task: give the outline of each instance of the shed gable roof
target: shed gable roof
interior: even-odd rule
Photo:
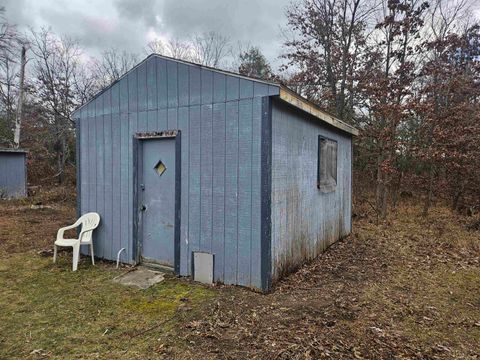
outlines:
[[[310,114],[324,122],[334,127],[353,135],[358,135],[358,130],[352,126],[329,114],[321,109],[316,105],[307,100],[284,85],[276,83],[249,77],[236,73],[194,63],[157,54],[151,54],[138,64],[123,75],[117,80],[91,98],[91,99],[74,111],[74,116],[84,108],[120,82],[124,81],[131,73],[145,64],[152,58],[162,59],[166,61],[174,62],[201,69],[208,70],[215,73],[252,82],[260,89],[257,96],[276,96],[283,101],[305,112]]]

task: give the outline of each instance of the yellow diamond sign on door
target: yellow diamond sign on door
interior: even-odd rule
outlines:
[[[162,161],[161,160],[155,165],[154,169],[158,174],[160,176],[165,172],[167,168],[166,167]]]

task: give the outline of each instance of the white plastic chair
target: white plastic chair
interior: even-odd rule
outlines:
[[[64,227],[58,230],[57,237],[54,246],[54,253],[53,262],[56,263],[57,251],[57,246],[68,247],[73,247],[73,271],[77,270],[80,253],[80,245],[90,245],[90,250],[92,262],[94,266],[94,255],[92,237],[93,230],[98,227],[100,220],[99,214],[92,212],[83,215],[72,225]],[[75,228],[82,225],[78,239],[64,239],[64,231]]]

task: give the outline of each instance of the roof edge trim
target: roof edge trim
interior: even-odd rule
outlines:
[[[29,151],[25,149],[17,148],[0,148],[0,153],[29,153]]]
[[[280,93],[279,98],[285,102],[293,106],[306,112],[323,121],[334,127],[346,132],[354,136],[359,136],[359,130],[352,126],[327,113],[316,105],[309,101],[305,99],[296,93],[286,87],[282,85],[280,88]]]

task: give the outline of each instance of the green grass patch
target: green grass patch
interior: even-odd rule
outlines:
[[[166,332],[175,328],[177,321],[177,308],[186,302],[192,312],[206,300],[212,297],[214,293],[210,288],[169,277],[163,282],[143,291],[115,283],[111,280],[126,270],[116,270],[113,264],[101,262],[95,266],[89,264],[87,258],[82,261],[77,272],[71,272],[71,253],[64,253],[56,264],[52,264],[52,259],[40,257],[30,252],[11,256],[0,260],[0,358],[19,358],[43,356],[54,358],[82,358],[103,357],[107,354],[113,357],[143,358],[160,346],[159,338]]]

